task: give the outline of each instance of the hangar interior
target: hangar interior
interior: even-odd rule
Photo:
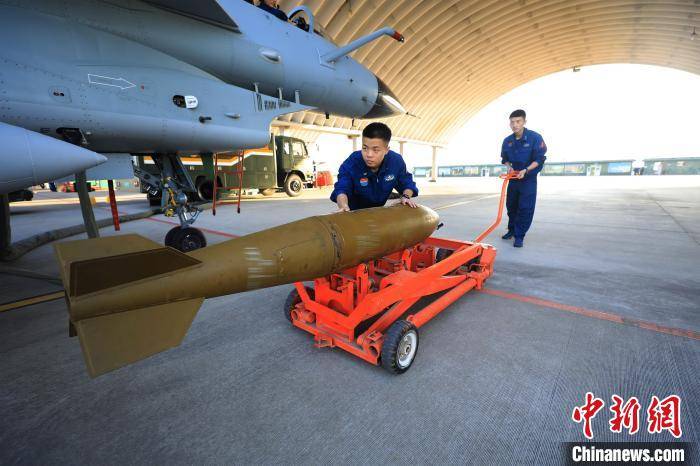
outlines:
[[[414,140],[446,144],[458,129],[487,104],[506,92],[527,82],[558,71],[591,65],[614,63],[648,64],[675,68],[700,74],[700,59],[697,41],[689,40],[698,20],[698,4],[694,1],[533,1],[523,0],[501,1],[425,1],[319,0],[303,2],[284,0],[278,3],[286,12],[301,4],[308,6],[317,20],[337,43],[343,44],[388,24],[404,34],[407,42],[398,47],[390,40],[379,41],[357,51],[354,56],[373,71],[399,96],[404,107],[419,118],[407,116],[390,119],[397,136]],[[351,119],[337,119],[306,112],[280,117],[281,121],[352,129]]]
[[[525,249],[516,250],[493,234],[487,240],[498,249],[494,273],[483,290],[468,293],[420,330],[420,351],[410,371],[397,377],[337,349],[315,348],[309,335],[291,326],[282,313],[291,284],[205,300],[183,342],[178,347],[94,379],[87,376],[79,343],[68,335],[67,307],[51,242],[0,266],[0,372],[0,461],[4,464],[166,463],[300,463],[561,464],[563,443],[585,441],[580,424],[572,421],[572,408],[584,403],[587,391],[606,401],[605,410],[592,422],[595,441],[686,442],[698,448],[700,440],[700,181],[694,176],[636,182],[636,178],[593,184],[584,177],[541,183],[536,219]],[[406,36],[405,45],[382,38],[352,55],[389,85],[412,115],[386,119],[399,139],[433,145],[433,174],[442,148],[465,122],[491,101],[517,86],[550,73],[579,66],[610,63],[655,64],[700,74],[700,41],[690,39],[700,20],[700,1],[589,1],[529,0],[501,1],[281,0],[283,11],[304,4],[338,45],[390,24]],[[215,217],[206,211],[198,221],[211,245],[332,210],[326,192],[289,199],[278,197],[245,201],[240,216],[227,206]],[[458,193],[427,189],[420,201],[437,211],[444,226],[435,236],[472,239],[495,219],[500,183],[489,179],[469,181]],[[636,434],[610,432],[607,423],[610,399],[614,395],[639,398],[643,410],[652,397],[680,396],[683,437],[641,430]],[[68,227],[81,221],[77,205],[48,199],[33,206],[14,203],[3,215],[12,217],[13,238],[19,241],[51,227]],[[323,130],[355,135],[365,122],[305,112],[280,117],[275,124],[309,141]],[[174,223],[161,215],[125,222],[118,233],[108,226],[99,231],[103,237],[135,232],[159,243]],[[137,214],[145,207],[143,196],[126,196],[118,203],[121,213]],[[98,220],[110,219],[109,206],[100,202],[94,208]],[[36,296],[50,296],[54,299],[31,301]],[[60,241],[86,238],[82,233]]]

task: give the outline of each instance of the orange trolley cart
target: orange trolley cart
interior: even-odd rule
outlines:
[[[400,374],[408,370],[414,361],[419,342],[418,329],[471,289],[480,289],[493,272],[496,248],[481,242],[500,224],[508,181],[517,177],[517,172],[500,176],[503,181],[496,220],[472,242],[430,237],[411,248],[314,280],[312,289],[298,281],[286,301],[284,307],[285,315],[293,325],[312,334],[317,347],[338,347],[375,365],[381,365],[392,373]],[[421,298],[444,291],[448,291],[417,312],[404,316]]]

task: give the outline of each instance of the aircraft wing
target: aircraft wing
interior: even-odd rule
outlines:
[[[206,21],[236,32],[241,32],[236,23],[219,4],[216,0],[199,0],[195,2],[188,0],[145,0],[149,4],[187,16]]]

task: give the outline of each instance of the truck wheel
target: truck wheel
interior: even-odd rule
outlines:
[[[284,306],[284,314],[288,321],[292,322],[291,312],[295,308],[297,304],[301,302],[301,298],[295,286],[294,288],[289,294],[285,301]],[[305,288],[311,299],[314,299],[314,290],[307,286]]]
[[[202,248],[207,245],[206,239],[203,233],[198,229],[191,227],[182,228],[180,227],[175,227],[168,232],[165,241],[166,246],[172,247],[182,252],[187,252]]]
[[[147,196],[149,203],[150,206],[155,207],[160,207],[162,202],[162,198],[159,196],[157,197],[153,196],[149,193]]]
[[[391,325],[385,334],[381,352],[381,363],[384,368],[390,372],[396,374],[400,374],[406,372],[411,366],[415,358],[417,351],[419,342],[418,331],[414,324],[406,320],[398,320]]]
[[[296,197],[300,195],[303,188],[303,183],[301,178],[296,174],[290,174],[285,181],[285,184],[284,188],[287,195],[291,197]]]
[[[205,201],[211,201],[213,198],[213,190],[214,186],[212,180],[203,180],[197,187],[197,193],[200,200]]]
[[[270,196],[274,194],[275,193],[275,189],[273,188],[262,188],[264,189],[259,189],[259,192],[264,196]]]

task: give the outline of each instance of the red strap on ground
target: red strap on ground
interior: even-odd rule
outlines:
[[[568,312],[588,317],[650,330],[656,332],[698,340],[700,340],[700,333],[690,330],[663,326],[646,321],[625,317],[611,313],[574,306],[546,300],[534,297],[521,295],[493,289],[482,289],[481,292],[491,295],[518,301]]]

